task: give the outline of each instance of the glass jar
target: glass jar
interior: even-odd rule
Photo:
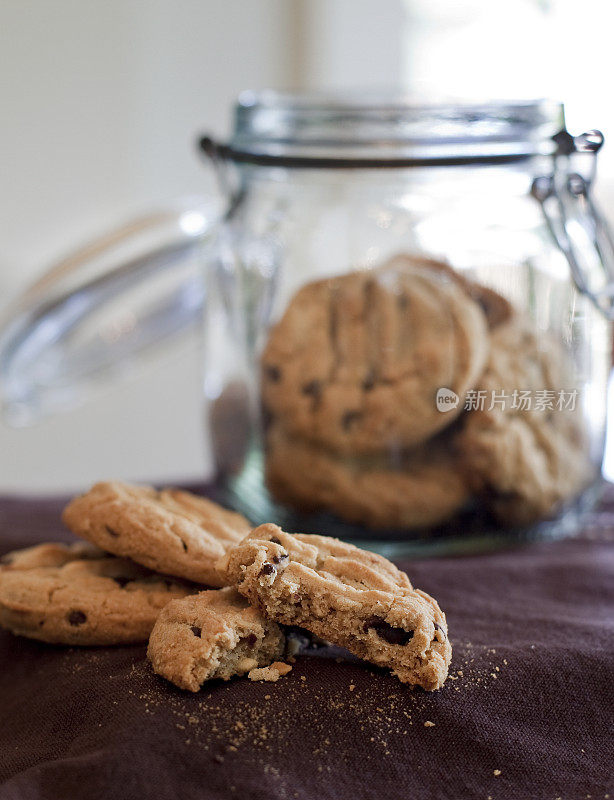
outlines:
[[[575,528],[598,483],[603,452],[611,342],[611,244],[590,197],[599,132],[572,138],[565,130],[562,106],[548,102],[418,107],[399,98],[311,97],[248,93],[239,99],[231,143],[201,142],[231,200],[224,221],[206,245],[204,412],[207,440],[214,454],[221,500],[241,510],[256,523],[273,520],[292,531],[325,532],[385,550],[458,549],[496,543],[509,536],[557,535]]]
[[[130,371],[136,357],[199,320],[204,320],[204,415],[206,442],[215,463],[213,490],[220,501],[241,511],[255,523],[273,520],[289,530],[332,534],[388,552],[464,551],[526,537],[561,535],[574,531],[598,491],[604,439],[614,296],[612,239],[591,195],[601,134],[593,131],[574,138],[566,131],[562,105],[543,101],[418,107],[404,98],[362,95],[296,96],[267,92],[240,96],[230,143],[199,142],[219,178],[219,196],[169,207],[132,222],[66,258],[24,294],[0,327],[0,386],[4,411],[17,425],[80,402],[101,380]],[[198,280],[203,259],[206,280]]]

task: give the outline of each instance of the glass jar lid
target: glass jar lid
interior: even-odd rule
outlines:
[[[258,93],[242,92],[235,107],[235,128],[224,154],[235,160],[263,163],[276,159],[290,160],[365,161],[382,167],[386,161],[396,166],[401,161],[411,165],[464,163],[478,161],[507,161],[554,153],[556,146],[552,138],[565,126],[563,104],[547,100],[495,101],[486,103],[460,102],[438,104],[417,103],[408,96],[390,93],[342,93],[301,95],[268,91]]]

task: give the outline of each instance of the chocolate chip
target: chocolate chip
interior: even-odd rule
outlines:
[[[272,365],[267,365],[264,367],[264,371],[266,378],[272,382],[278,382],[281,378],[281,371],[278,366]]]
[[[341,423],[343,430],[348,431],[354,423],[362,417],[362,413],[360,411],[352,410],[344,413],[341,420]]]
[[[406,631],[405,629],[392,626],[383,619],[376,617],[372,617],[365,622],[363,629],[366,633],[370,629],[375,630],[376,634],[390,644],[397,645],[405,645],[414,637],[414,631]]]
[[[86,622],[87,618],[86,614],[79,610],[73,610],[68,613],[67,618],[68,621],[71,626],[78,626]]]
[[[445,642],[446,636],[446,635],[445,631],[442,626],[434,622],[434,626],[435,630],[441,632],[442,635]]]
[[[132,579],[122,576],[116,576],[112,579],[122,588],[124,588]]]
[[[273,574],[276,570],[274,565],[271,563],[265,563],[262,568],[260,574],[263,575],[269,575]]]
[[[184,552],[186,552],[188,551],[188,547],[185,541],[183,540],[181,540],[181,542]]]
[[[281,541],[276,537],[274,537],[270,539],[270,542],[281,545]]]
[[[246,637],[246,642],[248,646],[248,647],[252,648],[256,645],[257,641],[257,637],[254,633],[250,634]]]
[[[200,627],[195,626],[191,626],[191,630],[192,634],[198,638],[202,637],[201,636],[202,630]]]
[[[109,535],[115,538],[119,537],[120,534],[109,526],[105,525],[104,527]]]
[[[279,564],[281,562],[286,559],[288,559],[288,553],[284,553],[280,555],[275,555],[272,560],[275,564]]]
[[[373,369],[370,369],[362,384],[364,391],[370,391],[374,388],[375,384],[375,373]]]
[[[321,399],[322,391],[322,386],[320,381],[316,380],[313,380],[306,384],[302,388],[302,392],[304,395],[311,396],[316,404]]]

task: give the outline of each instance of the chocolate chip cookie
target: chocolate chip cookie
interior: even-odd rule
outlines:
[[[484,406],[468,411],[456,444],[474,488],[503,523],[510,524],[525,524],[550,516],[565,501],[576,495],[593,477],[578,398],[575,409],[557,408],[559,391],[573,392],[571,364],[560,343],[535,328],[530,320],[515,314],[491,332],[491,355],[476,390],[485,392]],[[530,404],[522,399],[521,391],[529,392]],[[539,392],[543,397],[548,401],[539,403]],[[493,397],[502,399],[491,406]]]
[[[423,592],[413,589],[407,576],[384,558],[329,537],[284,533],[277,525],[265,524],[255,529],[237,546],[228,552],[218,565],[230,583],[267,617],[283,624],[297,625],[379,666],[389,668],[402,682],[419,685],[429,690],[440,688],[445,681],[451,656],[445,617],[435,600]]]
[[[266,619],[233,588],[227,587],[223,589],[206,591],[169,603],[162,611],[151,634],[147,653],[154,671],[181,688],[195,692],[199,690],[205,681],[218,678],[225,680],[248,673],[256,668],[269,666],[283,654],[286,639],[282,629],[274,622]]]
[[[272,328],[262,355],[262,398],[266,416],[278,421],[290,434],[310,440],[340,454],[367,454],[393,447],[408,447],[424,441],[449,424],[463,405],[445,415],[436,410],[436,393],[441,386],[451,389],[462,399],[480,376],[488,354],[487,319],[479,303],[471,297],[462,281],[455,278],[452,270],[429,260],[398,255],[376,270],[353,273],[304,285],[290,302],[281,320]]]
[[[24,570],[39,567],[60,567],[71,561],[103,558],[107,555],[104,551],[88,542],[76,542],[70,545],[55,543],[45,543],[10,552],[0,557],[0,572],[3,567],[7,568]]]
[[[491,330],[506,322],[513,316],[514,312],[513,308],[509,301],[496,291],[479,283],[467,281],[466,286],[467,290],[470,295],[481,307],[485,315],[489,329]]]
[[[75,545],[47,544],[4,555],[0,569],[0,625],[16,634],[51,643],[71,645],[112,645],[146,641],[160,610],[171,600],[195,592],[193,584],[154,573],[128,560],[108,555],[89,545],[80,543]]]
[[[327,510],[346,520],[375,528],[418,528],[436,525],[450,518],[466,504],[470,495],[466,477],[458,459],[451,453],[452,441],[435,441],[409,454],[395,451],[385,454],[350,458],[328,453],[323,448],[297,437],[288,436],[278,424],[268,429],[265,468],[265,478],[268,489],[276,500],[304,512]]]
[[[203,497],[175,489],[156,490],[150,487],[137,487],[117,482],[97,483],[87,494],[75,499],[65,508],[62,519],[69,529],[80,536],[119,556],[128,557],[151,569],[191,580],[209,586],[224,585],[213,566],[229,547],[241,540],[252,529],[249,521],[239,514],[228,510]]]
[[[492,329],[510,318],[514,312],[511,303],[497,291],[478,282],[471,278],[464,272],[455,270],[450,264],[416,256],[403,255],[396,258],[410,259],[414,262],[418,263],[435,272],[439,273],[447,279],[456,283],[476,302],[480,305],[486,317],[488,328]]]

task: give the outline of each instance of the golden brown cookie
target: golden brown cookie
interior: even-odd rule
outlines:
[[[139,487],[117,482],[97,483],[88,493],[76,498],[65,508],[62,519],[72,532],[117,555],[128,557],[151,569],[191,580],[209,586],[223,585],[213,566],[226,550],[249,532],[251,525],[242,515],[230,511],[203,497],[175,489],[156,490],[150,487]]]
[[[425,259],[397,256],[375,271],[357,272],[306,284],[293,297],[280,321],[272,328],[262,355],[262,397],[266,415],[277,421],[292,435],[303,437],[340,454],[363,454],[421,443],[449,424],[460,411],[466,391],[475,385],[488,355],[487,319],[478,302],[474,301],[450,268]],[[445,415],[437,410],[436,395],[441,386],[452,390],[462,399],[457,408]]]
[[[465,476],[457,457],[451,453],[452,442],[445,440],[419,448],[410,454],[397,453],[352,458],[330,454],[320,447],[297,437],[288,436],[279,425],[273,425],[267,432],[267,446],[265,456],[265,478],[268,489],[276,500],[304,512],[328,510],[345,520],[376,528],[421,528],[436,525],[449,519],[467,503],[470,493]]]
[[[446,678],[451,655],[445,616],[434,599],[419,590],[413,589],[408,577],[383,557],[329,537],[284,533],[277,525],[265,524],[255,529],[220,561],[219,567],[230,583],[267,617],[280,623],[300,626],[333,643],[346,648],[359,657],[391,670],[404,683],[417,684],[429,690],[441,688]]]
[[[72,545],[46,544],[4,555],[0,569],[0,625],[16,634],[51,643],[71,645],[113,645],[146,641],[160,610],[171,600],[195,591],[193,584],[154,573],[128,560],[108,555],[87,544]]]
[[[69,545],[58,543],[45,543],[7,553],[0,558],[0,573],[2,568],[24,570],[39,567],[60,567],[71,561],[78,560],[98,559],[108,556],[104,551],[88,542],[77,542]]]
[[[569,359],[562,346],[546,333],[537,331],[530,320],[515,314],[492,331],[491,356],[476,391],[484,392],[484,405],[467,412],[456,445],[475,490],[481,493],[501,521],[507,524],[524,524],[548,517],[565,501],[575,497],[590,480],[595,472],[589,461],[578,398],[575,409],[557,408],[561,389],[568,394],[574,390]],[[527,392],[530,398],[530,406],[519,393]],[[481,403],[477,394],[475,404]],[[497,399],[491,409],[493,396]]]
[[[266,619],[233,588],[227,587],[223,589],[206,591],[169,603],[161,613],[151,634],[147,653],[154,671],[181,688],[195,692],[199,690],[205,681],[218,678],[227,680],[234,676],[243,675],[259,667],[267,667],[282,655],[285,645],[285,634],[276,623]]]
[[[472,298],[480,305],[486,317],[489,329],[493,329],[507,321],[513,316],[514,312],[513,308],[509,301],[496,291],[490,288],[474,282],[467,281],[467,290]]]
[[[458,271],[447,263],[415,256],[397,256],[397,258],[410,258],[415,262],[444,275],[449,279],[457,283],[475,301],[479,304],[483,311],[490,329],[494,328],[511,317],[514,312],[512,305],[508,300],[495,290],[480,283],[467,276],[464,272]]]

